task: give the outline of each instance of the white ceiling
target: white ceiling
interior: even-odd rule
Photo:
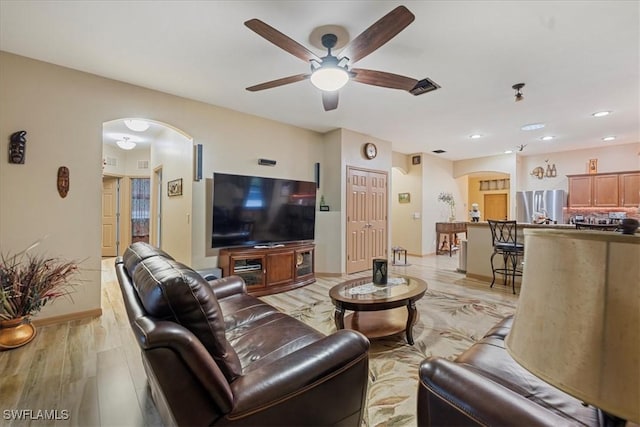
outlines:
[[[409,153],[447,150],[441,157],[452,160],[495,155],[526,143],[522,155],[640,142],[640,1],[523,1],[207,1],[0,1],[0,49],[95,74],[322,132],[341,127],[391,141],[395,151]],[[308,65],[244,27],[243,22],[252,18],[260,19],[322,56],[326,53],[311,46],[309,35],[318,25],[344,25],[352,38],[401,3],[416,15],[415,21],[388,43],[357,63],[357,67],[391,72],[419,79],[430,77],[443,88],[417,97],[404,92],[351,82],[341,90],[338,110],[324,112],[319,92],[307,81],[250,94],[245,87],[282,77],[308,72]],[[514,103],[513,83],[525,82],[524,101]],[[545,129],[523,133],[519,127],[532,122],[545,122]],[[609,117],[593,118],[591,113],[602,110],[613,110]],[[602,136],[616,135],[615,142],[602,143]],[[540,141],[542,135],[555,135],[553,142]],[[484,134],[482,139],[470,140],[472,133]]]

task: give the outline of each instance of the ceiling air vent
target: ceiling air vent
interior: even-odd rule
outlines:
[[[433,150],[432,152],[436,154],[441,154],[446,152],[445,150],[439,149],[437,150]]]
[[[419,95],[436,90],[441,87],[429,78],[424,79],[419,81],[409,92],[415,96]]]
[[[147,160],[138,160],[137,163],[137,168],[140,169],[149,169],[149,161]]]

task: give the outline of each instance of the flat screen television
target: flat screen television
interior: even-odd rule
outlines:
[[[244,246],[271,245],[294,241],[313,240],[315,227],[316,184],[312,182],[221,173],[214,173],[213,182],[212,236],[211,243],[213,248]]]

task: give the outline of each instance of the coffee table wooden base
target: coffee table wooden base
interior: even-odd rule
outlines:
[[[377,311],[357,311],[347,315],[344,319],[344,328],[356,330],[362,333],[370,339],[379,338],[395,335],[406,331],[407,342],[412,345],[414,344],[412,333],[412,327],[418,319],[417,312],[411,325],[408,325],[409,312],[406,307],[399,307],[399,308]]]

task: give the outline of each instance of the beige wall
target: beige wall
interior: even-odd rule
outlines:
[[[613,172],[635,170],[640,170],[640,142],[631,144],[603,146],[603,148],[578,150],[522,157],[519,168],[518,191],[562,189],[568,192],[568,179],[566,175],[588,173],[588,167],[589,159],[598,159],[598,172]],[[540,179],[530,174],[533,169],[540,166],[546,169],[546,164],[556,164],[557,176],[553,178],[546,178]]]
[[[217,171],[314,180],[314,163],[322,161],[323,139],[318,133],[217,107],[6,53],[0,51],[0,134],[5,142],[0,150],[0,251],[20,251],[36,240],[48,235],[40,249],[50,255],[73,259],[86,259],[82,265],[83,284],[74,295],[74,303],[62,299],[44,309],[41,318],[100,308],[100,270],[102,143],[102,126],[104,122],[124,117],[142,117],[171,125],[187,133],[204,146],[203,173],[207,178]],[[192,187],[192,266],[200,267],[217,266],[217,258],[206,253],[207,244],[206,225],[211,219],[206,206],[206,180],[194,183],[190,175],[184,175],[183,188]],[[22,129],[27,131],[26,165],[7,164],[7,144],[9,134]],[[67,166],[70,171],[70,193],[62,200],[56,190],[56,175],[58,166]],[[277,166],[272,168],[258,166],[257,159],[262,157],[278,160]]]
[[[456,219],[464,221],[466,217],[464,210],[466,196],[456,180],[452,179],[454,163],[450,161],[431,155],[422,153],[422,254],[430,254],[436,252],[436,237],[435,226],[436,222],[445,222],[449,221],[450,211],[449,205],[442,202],[438,201],[439,194],[443,192],[451,192],[456,202],[455,211]]]
[[[192,223],[191,219],[192,213],[193,151],[192,141],[176,130],[166,127],[158,138],[154,140],[150,152],[150,167],[152,171],[162,169],[162,183],[160,191],[152,192],[151,205],[157,207],[157,200],[154,196],[161,197],[162,214],[161,229],[161,248],[170,254],[177,260],[190,266],[191,261]],[[168,197],[168,191],[169,182],[182,178],[182,195]],[[156,241],[155,236],[156,223],[154,217],[151,229],[152,241]],[[153,185],[157,185],[155,178],[151,180]],[[198,227],[193,227],[193,231],[197,233]]]
[[[104,143],[103,148],[102,157],[104,162],[107,158],[116,159],[116,165],[114,166],[107,164],[103,167],[103,174],[113,176],[150,177],[150,169],[138,169],[138,160],[150,161],[150,147],[146,147],[136,148],[132,150],[124,150]]]
[[[392,171],[391,187],[391,231],[390,235],[391,241],[391,246],[400,246],[407,250],[409,254],[422,255],[422,231],[423,227],[422,218],[422,168],[418,165],[412,165],[406,160],[411,156],[394,153],[394,167]],[[410,203],[399,203],[398,193],[410,193]],[[398,156],[404,156],[401,162]]]

